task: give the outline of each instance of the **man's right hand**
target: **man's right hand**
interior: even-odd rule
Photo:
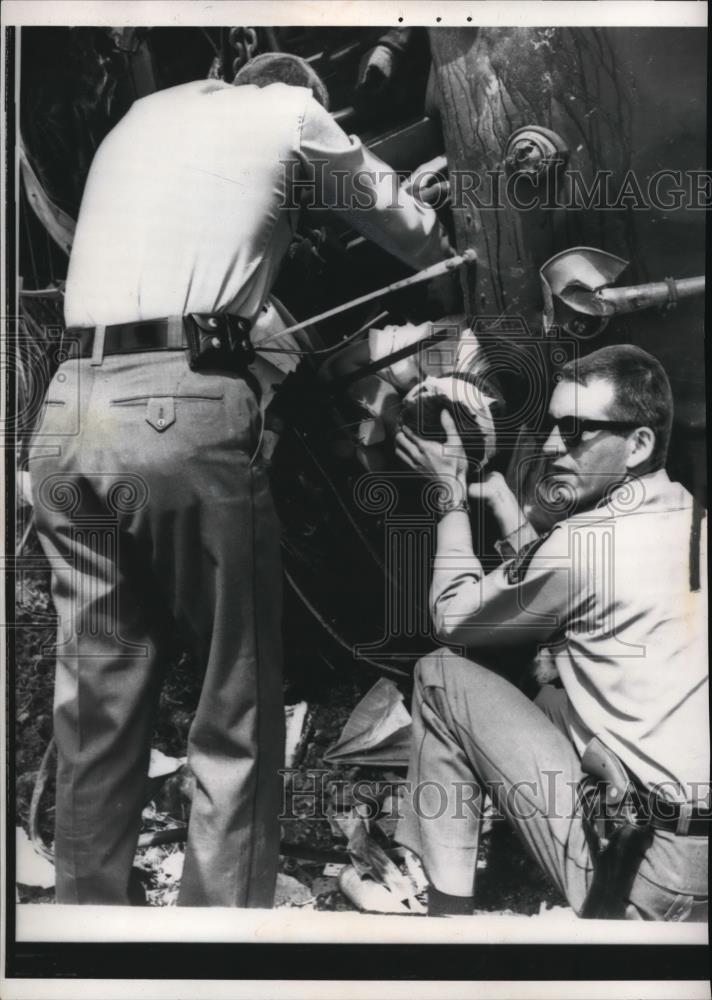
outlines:
[[[468,493],[471,500],[482,502],[486,503],[497,521],[503,538],[511,534],[527,522],[527,518],[520,507],[518,501],[501,473],[497,472],[490,472],[483,480],[469,484]]]
[[[447,160],[445,156],[439,156],[418,166],[406,180],[403,185],[403,190],[422,203],[438,208],[443,208],[450,200],[450,186],[447,177]]]

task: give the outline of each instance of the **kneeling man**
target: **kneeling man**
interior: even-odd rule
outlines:
[[[667,377],[658,360],[632,345],[603,348],[567,366],[551,397],[544,452],[550,463],[545,482],[568,502],[570,515],[539,539],[527,525],[510,537],[514,544],[501,565],[486,574],[472,547],[464,454],[453,420],[443,413],[447,443],[425,441],[404,428],[396,440],[403,462],[440,483],[446,495],[439,524],[430,605],[436,628],[446,647],[422,659],[416,667],[410,771],[413,800],[398,829],[397,840],[420,856],[429,882],[429,913],[467,913],[473,910],[479,815],[471,806],[473,787],[484,788],[578,915],[651,919],[706,919],[709,764],[706,617],[703,512],[681,485],[670,481],[664,468],[672,420],[672,397]],[[624,780],[606,785],[609,814],[613,797],[624,795],[627,811],[617,815],[640,846],[615,866],[589,820],[580,787],[592,760],[607,775],[619,768]],[[519,682],[534,660],[552,662],[561,680],[544,686],[534,702],[521,693]],[[607,828],[614,850],[626,841],[615,823]]]

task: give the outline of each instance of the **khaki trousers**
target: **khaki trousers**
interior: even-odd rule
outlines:
[[[52,594],[59,619],[54,720],[58,754],[55,844],[58,903],[126,904],[143,803],[153,722],[165,666],[178,638],[188,642],[205,672],[187,749],[195,785],[179,904],[266,907],[272,905],[279,848],[279,769],[283,762],[283,718],[281,675],[281,581],[279,530],[264,469],[251,459],[259,441],[259,408],[254,393],[240,376],[192,373],[183,352],[160,352],[105,357],[100,364],[74,359],[61,365],[49,388],[43,418],[33,439],[30,462],[37,530],[52,569]]]
[[[395,839],[418,854],[431,884],[444,893],[469,897],[475,890],[478,833],[481,814],[480,788],[486,788],[501,815],[509,821],[533,857],[577,913],[581,910],[594,872],[577,789],[584,772],[566,729],[569,707],[564,691],[547,685],[534,703],[497,672],[443,648],[421,659],[416,668],[412,710],[413,730],[408,778],[411,795]],[[642,861],[631,891],[625,916],[629,919],[707,920],[707,837],[678,837],[672,832],[658,830]]]

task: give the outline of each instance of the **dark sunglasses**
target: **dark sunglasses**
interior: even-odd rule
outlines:
[[[542,432],[548,437],[556,427],[563,442],[567,448],[575,447],[581,443],[584,432],[606,430],[612,433],[623,433],[640,426],[639,422],[627,421],[601,420],[582,418],[572,415],[567,415],[557,419],[547,413],[542,425]]]

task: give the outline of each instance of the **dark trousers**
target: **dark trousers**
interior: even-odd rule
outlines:
[[[564,691],[547,685],[534,703],[500,674],[443,648],[420,660],[416,668],[412,711],[413,733],[408,777],[412,794],[395,839],[418,854],[432,886],[454,896],[471,896],[475,883],[478,831],[481,813],[478,790],[486,788],[499,812],[510,822],[531,854],[578,914],[592,880],[593,866],[577,790],[583,774],[578,756],[567,732],[568,703]],[[671,832],[657,830],[633,884],[625,916],[629,919],[707,920],[707,837],[678,837]]]
[[[205,672],[199,703],[189,735],[188,760],[196,781],[179,902],[185,905],[266,906],[272,905],[279,849],[279,770],[283,761],[284,725],[281,680],[281,582],[279,530],[264,469],[251,459],[259,441],[259,405],[251,388],[238,376],[192,373],[183,352],[160,352],[106,357],[100,365],[77,359],[62,364],[49,389],[44,415],[33,440],[30,462],[37,530],[52,569],[52,593],[59,619],[54,721],[58,755],[55,846],[57,902],[125,904],[139,829],[153,725],[166,659],[179,637],[187,639]]]

